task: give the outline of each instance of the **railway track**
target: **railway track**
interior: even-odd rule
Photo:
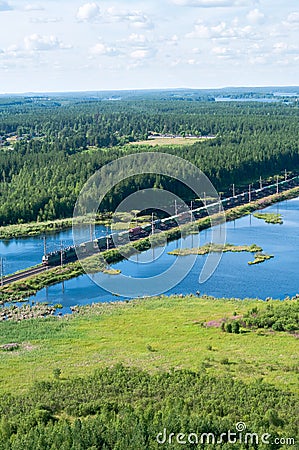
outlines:
[[[291,179],[286,180],[257,189],[253,189],[248,191],[243,192],[232,197],[229,197],[221,200],[224,209],[228,209],[234,207],[259,199],[264,198],[272,194],[284,191],[299,185],[299,176],[296,176]],[[36,275],[45,271],[50,267],[54,267],[61,264],[56,264],[49,266],[41,264],[35,267],[4,277],[1,281],[0,287],[18,281],[28,278],[31,276]],[[193,213],[198,214],[197,218],[201,218],[207,215],[209,210],[213,209],[213,207],[218,208],[219,204],[217,201],[216,203],[208,204],[202,207],[194,209]]]
[[[4,286],[16,281],[20,281],[34,275],[36,275],[45,271],[49,268],[45,266],[40,265],[33,268],[28,269],[24,271],[7,276],[3,278],[1,285]]]

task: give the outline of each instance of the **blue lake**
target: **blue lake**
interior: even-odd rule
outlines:
[[[258,298],[265,299],[269,297],[281,299],[299,293],[299,199],[293,199],[267,208],[262,212],[273,212],[282,214],[284,224],[280,225],[267,224],[263,221],[255,218],[251,215],[226,224],[227,242],[236,245],[250,245],[254,243],[261,246],[265,253],[273,254],[274,258],[261,264],[249,266],[247,262],[253,260],[253,255],[249,253],[224,253],[219,265],[212,276],[204,284],[199,284],[199,275],[207,256],[197,256],[194,266],[183,280],[166,292],[166,294],[186,294],[199,292],[217,297]],[[75,279],[43,289],[30,299],[36,301],[46,301],[52,304],[59,303],[63,305],[63,313],[69,312],[70,306],[120,300],[124,298],[112,294],[101,288],[91,280],[89,276],[84,275]],[[172,265],[176,257],[167,253],[180,245],[181,241],[170,242],[164,249],[155,249],[157,259],[153,262],[146,262],[152,259],[152,249],[131,261],[123,261],[114,265],[114,268],[121,270],[122,274],[138,278],[145,278],[154,276],[162,272]],[[211,241],[211,230],[204,230],[199,235],[200,245]],[[189,236],[183,243],[183,247],[191,247],[193,240],[197,240],[196,236]],[[117,292],[117,285],[120,281],[119,276],[110,276]],[[140,296],[144,295],[141,290]]]
[[[4,272],[5,275],[10,274],[15,272],[41,263],[44,252],[44,239],[40,236],[33,236],[35,237],[22,238],[7,240],[0,240],[0,257],[3,258]],[[51,234],[47,234],[46,241],[47,252],[59,250],[61,243],[66,247],[73,244],[72,228],[67,230]],[[98,238],[99,237],[106,234],[107,230],[105,226],[95,226],[95,233]],[[81,238],[83,243],[84,240],[89,240],[89,231],[87,227],[84,233],[85,235],[87,231],[87,236]]]
[[[215,100],[217,102],[249,102],[268,103],[274,103],[281,102],[281,99],[279,98],[268,97],[244,98],[224,97],[216,97]]]

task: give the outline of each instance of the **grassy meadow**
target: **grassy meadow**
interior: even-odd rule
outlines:
[[[154,138],[140,141],[135,141],[130,143],[129,145],[132,146],[141,145],[149,147],[162,146],[169,146],[173,145],[177,146],[182,145],[192,145],[197,142],[205,141],[212,138],[202,137],[195,138],[177,137],[156,137],[158,138]]]
[[[268,302],[256,300],[215,299],[211,297],[163,297],[108,304],[97,304],[79,309],[72,315],[14,322],[0,322],[0,345],[11,343],[19,343],[19,349],[12,351],[0,351],[0,392],[13,392],[18,393],[26,390],[35,380],[52,380],[55,369],[61,369],[61,380],[91,374],[97,367],[109,367],[119,363],[152,371],[170,370],[172,368],[186,368],[196,370],[203,370],[214,375],[229,374],[246,382],[263,379],[279,388],[291,391],[298,389],[298,340],[294,334],[264,330],[241,330],[241,334],[229,334],[222,331],[220,327],[221,319],[241,316],[254,307],[261,309],[266,308]]]

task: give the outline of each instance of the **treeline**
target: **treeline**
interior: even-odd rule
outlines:
[[[244,322],[247,327],[252,328],[258,328],[271,329],[275,331],[285,331],[292,332],[299,331],[299,300],[295,301],[290,302],[286,301],[280,304],[276,304],[272,302],[266,306],[266,308],[261,311],[256,307],[250,310],[244,317]]]
[[[287,298],[282,302],[279,301],[268,303],[265,308],[261,309],[255,307],[250,310],[241,318],[232,320],[228,320],[222,323],[222,330],[231,333],[239,334],[243,328],[252,329],[250,330],[262,329],[295,333],[299,331],[299,302],[296,296],[289,302]]]
[[[151,374],[132,368],[125,368],[121,364],[112,368],[101,369],[88,377],[60,381],[59,377],[64,375],[57,368],[53,370],[54,381],[36,382],[28,393],[16,396],[10,395],[3,395],[0,400],[0,450],[7,450],[131,450],[147,450],[163,448],[172,449],[230,449],[233,444],[228,442],[227,432],[236,433],[236,424],[243,422],[246,427],[242,434],[241,443],[239,433],[234,449],[266,449],[295,448],[294,445],[275,444],[275,440],[290,438],[295,442],[298,437],[297,421],[298,417],[298,397],[294,394],[280,391],[260,380],[246,384],[229,376],[215,377],[206,374],[204,368],[197,372],[182,370]],[[178,443],[176,437],[180,433],[184,433],[187,443],[183,445]],[[245,444],[245,433],[255,433],[255,437],[249,438]],[[164,439],[164,429],[166,429],[166,441],[164,445],[157,442],[157,435],[163,443]],[[267,434],[268,445],[260,441]],[[189,433],[193,433],[191,443],[188,442]],[[222,433],[227,434],[222,436],[222,443],[217,443]],[[171,438],[171,445],[169,441],[169,433],[174,433]],[[195,445],[196,434],[199,443]]]
[[[77,197],[86,180],[100,167],[110,161],[128,153],[149,150],[140,146],[125,146],[128,142],[146,139],[151,131],[183,135],[192,134],[200,136],[213,135],[215,139],[196,143],[190,146],[169,147],[162,150],[175,154],[192,162],[205,172],[217,189],[224,192],[229,189],[232,183],[241,184],[272,175],[286,169],[290,171],[299,167],[299,134],[298,123],[299,109],[297,105],[270,104],[228,104],[205,102],[139,100],[135,101],[99,102],[69,102],[65,105],[53,102],[48,105],[30,104],[0,105],[0,135],[4,143],[0,150],[0,225],[5,224],[70,217]],[[134,191],[135,185],[139,188],[153,186],[171,190],[187,199],[190,195],[187,190],[170,180],[145,175],[137,180],[124,182],[103,204],[104,209],[112,210],[123,197]],[[15,135],[17,141],[12,144],[4,139]]]

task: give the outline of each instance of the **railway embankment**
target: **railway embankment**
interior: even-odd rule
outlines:
[[[20,301],[24,300],[30,296],[34,295],[43,288],[84,274],[84,270],[79,262],[77,261],[65,265],[61,267],[50,268],[46,271],[37,274],[23,280],[16,281],[5,286],[0,287],[0,303]],[[225,210],[226,221],[232,221],[281,201],[298,197],[299,195],[299,186],[277,194],[273,194],[263,198]],[[90,272],[94,272],[107,270],[107,264],[114,264],[124,259],[126,252],[124,246],[121,253],[116,249],[112,249],[88,257],[85,261],[85,268],[87,263]],[[211,218],[207,216],[196,221],[182,226],[185,234],[194,232],[195,228],[199,231],[210,227],[211,223]],[[145,251],[151,248],[152,240],[147,237],[131,243],[130,247],[127,248],[127,255],[130,255],[135,249],[139,251]],[[166,238],[168,242],[179,239],[181,235],[181,229],[178,227],[166,231],[162,231],[157,237],[156,244],[157,245]],[[223,216],[218,214],[213,214],[214,224],[217,219],[223,220]]]

